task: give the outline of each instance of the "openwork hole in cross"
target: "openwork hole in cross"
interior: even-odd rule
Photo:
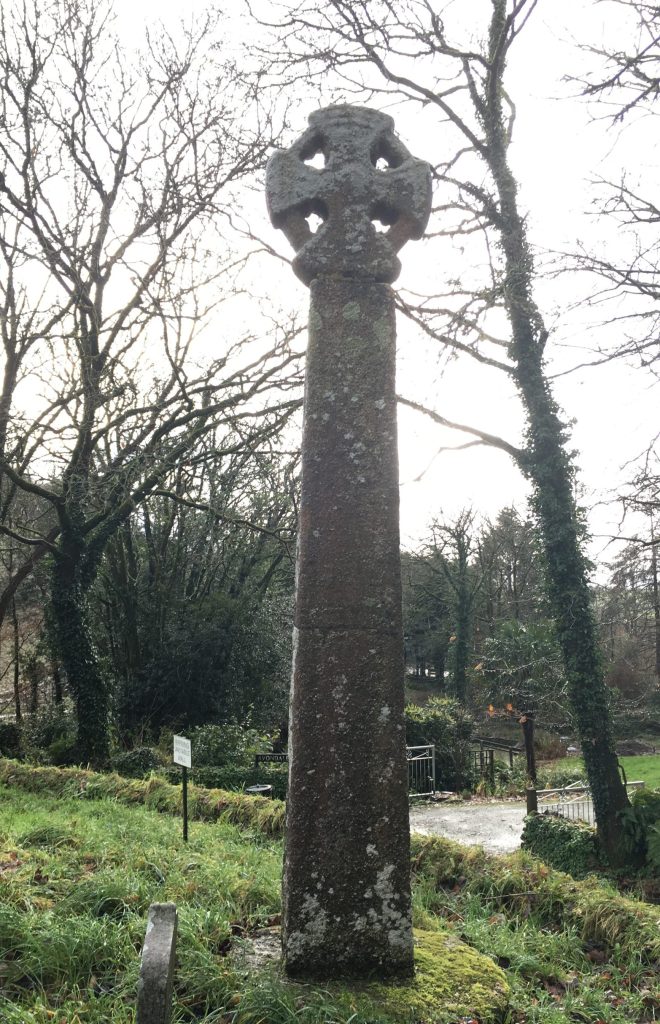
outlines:
[[[322,135],[316,135],[301,149],[300,158],[304,164],[317,170],[323,170],[326,165],[326,157],[324,141]]]
[[[370,219],[374,227],[377,232],[386,233],[396,223],[399,218],[399,214],[397,210],[383,202],[377,202],[371,207],[370,214]]]
[[[311,234],[315,234],[328,217],[328,210],[325,204],[321,200],[317,199],[305,204],[302,210],[303,217],[304,217],[310,230]]]
[[[378,170],[384,172],[397,168],[403,163],[406,157],[406,151],[393,139],[382,135],[371,148],[370,157],[372,165]]]

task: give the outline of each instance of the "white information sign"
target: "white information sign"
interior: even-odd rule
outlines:
[[[173,760],[175,764],[190,768],[191,766],[191,741],[184,736],[173,736]]]

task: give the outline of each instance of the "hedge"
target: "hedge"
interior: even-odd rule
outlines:
[[[263,785],[272,785],[273,796],[284,801],[286,796],[288,773],[288,767],[285,763],[282,767],[274,767],[267,765],[260,765],[256,767],[225,766],[192,768],[189,772],[189,780],[204,788],[214,788],[235,791],[245,790],[248,786]],[[180,779],[180,769],[173,767],[159,770],[160,775],[176,785]]]
[[[584,823],[567,819],[559,815],[550,813],[528,815],[525,820],[521,842],[522,848],[528,850],[547,864],[559,870],[564,871],[578,879],[583,878],[588,874],[604,870],[606,865],[595,829]]]

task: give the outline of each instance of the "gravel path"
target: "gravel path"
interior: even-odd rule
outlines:
[[[482,845],[488,852],[499,853],[512,851],[520,847],[520,840],[526,809],[524,803],[496,803],[492,804],[474,803],[451,805],[439,803],[420,803],[412,806],[410,813],[411,831],[423,834],[437,834],[457,841],[465,845]]]

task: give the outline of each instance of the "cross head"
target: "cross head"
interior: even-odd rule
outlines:
[[[336,105],[314,112],[309,119],[310,128],[287,150],[278,150],[268,161],[266,186],[268,208],[274,227],[281,228],[296,251],[292,269],[305,284],[322,275],[392,283],[401,271],[397,252],[408,240],[422,237],[431,209],[431,166],[413,157],[394,133],[393,118],[376,110],[348,105]],[[315,232],[311,223],[314,218],[319,225]]]

